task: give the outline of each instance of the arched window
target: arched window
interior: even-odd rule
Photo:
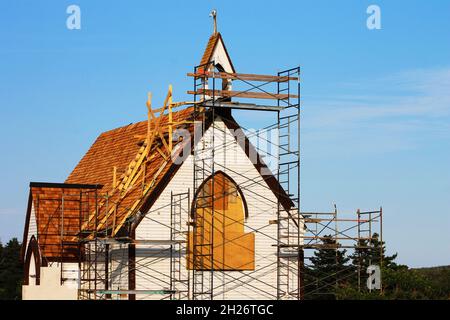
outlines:
[[[32,236],[27,247],[27,251],[25,259],[24,268],[24,280],[23,284],[28,286],[30,282],[30,278],[35,279],[35,285],[40,285],[40,269],[41,265],[40,262],[40,258],[38,244],[36,238]]]
[[[195,225],[194,230],[189,234],[188,249],[188,269],[207,270],[212,269],[211,261],[213,261],[213,270],[254,270],[254,233],[244,233],[244,227],[245,219],[248,215],[246,202],[242,192],[234,180],[223,172],[215,172],[214,178],[210,177],[205,180],[196,192],[194,199],[192,217]]]

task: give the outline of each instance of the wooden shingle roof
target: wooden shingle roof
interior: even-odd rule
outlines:
[[[75,249],[76,238],[82,233],[89,235],[97,225],[97,230],[119,231],[120,227],[139,210],[142,203],[158,186],[166,176],[173,164],[170,157],[163,157],[163,154],[151,149],[149,153],[143,153],[146,149],[145,138],[148,122],[143,121],[102,133],[95,141],[68,177],[64,184],[30,183],[30,195],[24,237],[25,242],[27,237],[31,209],[34,208],[38,232],[38,241],[42,256],[49,260],[57,260],[62,254],[66,260],[75,259],[75,252],[65,252],[61,250],[61,245],[65,242],[67,248]],[[173,123],[185,121],[193,120],[193,108],[188,108],[173,113]],[[163,135],[167,133],[168,116],[164,115],[161,120],[162,124],[161,130]],[[142,166],[146,169],[135,172],[132,169],[144,158]],[[113,167],[117,168],[117,185],[113,186]],[[131,181],[126,188],[120,189],[120,183],[127,178]],[[191,121],[189,125],[183,125],[192,135],[194,125]],[[96,224],[94,218],[96,204],[98,215]],[[189,141],[174,142],[174,148],[179,143],[190,143]],[[154,146],[158,146],[160,140],[154,140]],[[96,189],[96,196],[90,188]],[[127,175],[131,169],[132,175]]]
[[[38,228],[38,241],[43,258],[57,260],[61,258],[72,260],[76,258],[76,241],[79,236],[90,238],[94,230],[116,236],[131,236],[134,229],[144,217],[139,212],[147,212],[182,164],[174,164],[170,157],[165,157],[153,148],[145,154],[146,146],[144,137],[147,132],[147,120],[102,133],[96,140],[68,177],[64,183],[57,186],[31,186],[27,218],[23,240],[27,240],[31,203],[34,206]],[[194,108],[188,108],[173,113],[173,123],[184,122],[183,129],[187,129],[191,138],[183,141],[174,142],[174,150],[181,152],[183,145],[177,148],[178,144],[191,143],[194,130]],[[293,204],[273,175],[263,177],[268,186],[274,191],[287,211]],[[236,130],[240,128],[236,121],[230,115],[223,119],[228,128]],[[268,168],[258,154],[254,167],[260,172]],[[248,154],[257,154],[250,142],[246,139],[244,150]],[[162,117],[162,132],[167,134],[168,122],[167,115]],[[113,167],[117,167],[119,173],[116,186],[113,185]],[[211,123],[211,113],[205,113],[206,129]],[[134,170],[141,161],[140,170]],[[60,250],[62,244],[66,244],[65,249]],[[130,171],[134,171],[132,175],[127,175]],[[97,207],[97,219],[94,219]],[[156,139],[154,145],[160,143]]]
[[[224,49],[230,63],[232,70],[233,74],[235,71],[234,67],[230,58],[221,34],[218,32],[213,34],[212,34],[209,39],[207,45],[200,62],[200,65],[204,65],[208,63],[211,59],[214,53],[214,50],[220,41],[223,45]]]
[[[37,236],[41,255],[47,261],[57,261],[63,255],[66,260],[78,261],[78,243],[72,239],[79,233],[82,216],[88,213],[89,209],[95,207],[95,192],[102,186],[92,185],[75,185],[44,183],[30,183],[30,198],[29,211],[33,205],[34,215],[36,220]],[[25,233],[23,249],[27,246]],[[30,211],[27,212],[27,220],[30,220]],[[28,223],[25,230],[28,231]]]
[[[164,179],[172,164],[171,159],[156,151],[155,146],[159,144],[157,139],[147,155],[143,136],[147,134],[147,120],[138,123],[112,130],[101,134],[68,177],[65,183],[91,184],[90,183],[102,184],[102,198],[99,203],[97,223],[97,230],[111,229],[114,234],[118,232],[119,227],[128,219],[140,209],[140,204],[158,185]],[[173,113],[173,123],[193,120],[193,107]],[[161,131],[163,135],[168,133],[168,116],[164,115],[161,121],[162,125]],[[91,230],[95,229],[93,215],[90,220],[85,221],[82,228]],[[113,167],[117,167],[117,185],[113,187]],[[193,133],[193,123],[184,128]],[[142,162],[141,169],[135,169]],[[134,170],[134,174],[127,175]],[[174,147],[179,143],[174,142]]]

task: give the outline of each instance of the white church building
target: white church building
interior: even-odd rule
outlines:
[[[22,256],[25,267],[22,299],[300,299],[302,283],[300,272],[303,258],[300,251],[302,223],[298,212],[299,198],[299,155],[297,129],[293,126],[299,124],[298,76],[292,73],[269,76],[236,73],[221,34],[215,30],[208,42],[199,66],[190,76],[194,81],[193,101],[174,103],[171,86],[162,107],[153,109],[149,95],[147,120],[101,133],[63,183],[31,182],[24,232]],[[271,128],[278,130],[277,141],[265,141],[274,145],[271,152],[260,149],[254,134],[249,134],[237,123],[232,113],[237,109],[272,112],[279,125]],[[236,91],[238,81],[272,83],[279,87],[294,82],[289,91],[268,92],[255,86],[252,90]],[[253,104],[242,102],[238,98],[255,99]],[[271,156],[282,162],[269,166]],[[276,102],[264,106],[261,101]],[[282,112],[292,112],[284,117]]]

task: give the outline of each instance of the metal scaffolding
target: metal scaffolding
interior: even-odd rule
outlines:
[[[383,211],[381,206],[379,210],[362,212],[359,208],[355,213],[347,213],[343,218],[335,205],[334,211],[330,212],[302,212],[302,216],[304,224],[303,243],[302,248],[308,255],[304,255],[305,263],[305,269],[301,272],[305,275],[308,275],[308,268],[312,266],[311,263],[312,254],[318,250],[331,250],[336,252],[336,259],[338,256],[338,250],[350,250],[357,258],[357,265],[355,270],[353,265],[345,266],[342,270],[338,270],[332,274],[316,275],[314,280],[317,283],[324,279],[334,279],[335,286],[341,281],[356,281],[358,285],[358,289],[362,290],[362,282],[367,279],[366,273],[362,268],[361,253],[365,250],[374,250],[373,244],[378,240],[380,244],[378,261],[372,261],[368,264],[374,263],[381,267],[383,264],[383,242],[382,221]],[[322,294],[329,289],[330,284],[318,287],[311,283],[304,286],[304,297],[307,299],[314,299],[314,296]],[[379,293],[382,294],[382,288]],[[336,264],[340,263],[336,260]]]
[[[214,177],[215,167],[215,163],[214,159],[215,153],[214,125],[215,113],[215,77],[210,80],[205,77],[200,78],[194,77],[194,91],[200,94],[194,94],[194,102],[211,101],[210,113],[205,112],[205,106],[201,103],[194,104],[194,119],[201,119],[200,123],[196,126],[195,130],[201,130],[200,135],[202,138],[198,141],[194,141],[193,151],[193,186],[194,198],[198,200],[193,202],[193,211],[195,216],[192,222],[193,226],[192,279],[192,299],[197,300],[213,299],[214,275],[214,249],[213,245],[214,233],[214,218],[210,222],[206,217],[209,212],[214,212],[214,195],[215,181]],[[214,68],[213,62],[194,67],[194,75]],[[212,175],[211,189],[200,188],[204,181]],[[208,129],[211,123],[212,133],[208,138],[203,135]],[[207,94],[209,86],[212,88],[210,98]],[[194,140],[196,135],[194,132]],[[201,189],[200,193],[197,192]]]
[[[190,280],[189,273],[184,271],[187,270],[187,237],[189,233],[189,227],[187,233],[184,226],[189,225],[190,209],[191,204],[190,201],[191,197],[190,190],[185,193],[175,194],[171,193],[171,228],[170,239],[172,243],[170,253],[171,257],[170,272],[170,279],[171,283],[170,288],[174,293],[171,295],[171,299],[178,300],[184,300],[189,299],[190,287]]]
[[[80,192],[79,207],[79,232],[72,235],[72,241],[61,241],[61,258],[69,248],[77,247],[79,271],[79,299],[195,299],[202,300],[224,298],[228,290],[246,286],[268,299],[306,299],[326,289],[305,283],[311,256],[317,250],[334,250],[347,249],[357,252],[370,247],[375,239],[374,233],[379,231],[378,240],[382,241],[382,210],[370,211],[357,211],[356,218],[342,218],[337,209],[332,212],[305,212],[301,210],[300,191],[300,68],[296,67],[271,75],[227,73],[220,70],[213,62],[193,68],[195,72],[187,74],[194,79],[193,96],[194,114],[192,118],[195,129],[201,131],[200,135],[193,134],[192,165],[192,186],[186,186],[184,192],[170,190],[170,203],[164,208],[150,208],[150,212],[161,209],[171,216],[165,224],[148,212],[141,213],[139,207],[125,208],[131,212],[157,224],[169,233],[169,237],[157,240],[137,239],[134,234],[125,234],[115,225],[107,225],[99,218],[112,216],[120,203],[112,195],[100,194],[97,189]],[[222,188],[215,179],[216,172],[226,170],[241,178],[239,188],[273,207],[274,219],[261,226],[244,225],[251,231],[269,240],[276,249],[270,253],[255,252],[256,259],[272,261],[263,267],[256,265],[252,271],[231,273],[226,271],[227,266],[215,267],[214,252],[214,216],[217,212],[215,205],[222,199],[215,196],[215,188]],[[275,160],[275,164],[257,179],[247,177],[245,172],[237,172],[216,160],[216,155],[235,145],[237,141],[215,140],[216,136],[224,133],[216,123],[216,116],[226,121],[232,110],[245,110],[271,112],[276,123],[245,135],[249,139],[244,148],[257,150],[257,165],[262,168],[263,158]],[[356,278],[360,289],[366,274],[360,263],[356,271],[350,268],[338,274],[323,274],[322,278],[334,277],[337,285],[340,279]],[[277,180],[277,188],[271,189],[277,200],[264,199],[258,192],[259,188],[268,188],[267,175]],[[150,153],[153,135],[149,134],[141,149],[142,157]],[[277,139],[264,138],[264,133],[276,131]],[[270,145],[270,150],[258,147],[261,140]],[[61,199],[61,219],[64,219],[64,194]],[[189,262],[189,241],[192,241],[192,258]],[[275,236],[268,231],[273,225],[277,225]],[[166,261],[168,273],[159,271]],[[324,240],[331,237],[333,244],[324,245]],[[202,188],[208,178],[210,182],[210,188]],[[238,101],[242,98],[254,100],[250,103]],[[262,104],[260,100],[277,102],[273,104]],[[231,84],[244,90],[231,90]],[[151,253],[145,257],[140,255],[143,251]],[[256,139],[256,144],[249,143],[250,139]],[[137,277],[146,281],[137,283]],[[61,274],[61,284],[66,279]],[[209,212],[213,218],[207,218]]]
[[[277,82],[277,95],[286,94],[285,98],[277,100],[278,106],[282,107],[277,114],[278,143],[277,178],[279,182],[279,187],[283,188],[293,205],[291,210],[284,208],[278,196],[277,213],[278,226],[277,235],[277,299],[300,299],[302,282],[300,268],[302,263],[301,258],[301,231],[300,200],[300,83],[298,79],[294,85],[289,81]],[[278,72],[278,77],[290,79],[300,78],[300,67]],[[278,193],[282,195],[282,190],[278,189]]]
[[[278,189],[273,192],[278,193],[276,209],[277,217],[277,235],[276,239],[277,253],[276,265],[277,269],[276,299],[299,299],[301,286],[300,275],[300,267],[302,263],[299,252],[301,241],[299,226],[301,226],[301,218],[299,213],[300,201],[300,86],[299,78],[301,72],[299,67],[280,72],[275,76],[264,75],[227,73],[216,69],[214,62],[194,68],[194,73],[188,75],[194,77],[194,90],[189,92],[194,94],[194,101],[198,101],[198,95],[202,103],[195,106],[199,109],[209,111],[211,118],[215,119],[216,108],[218,114],[224,114],[234,109],[244,110],[276,112],[278,123],[263,130],[277,130],[279,142],[274,144],[276,148],[277,166],[274,173],[279,181]],[[215,120],[212,124],[212,141],[203,141],[197,145],[205,151],[205,144],[208,145],[207,152],[210,151],[209,165],[205,165],[205,158],[194,157],[194,190],[198,190],[201,183],[208,177],[212,177],[212,192],[201,197],[211,198],[214,193],[215,178],[214,163],[214,150],[228,148],[229,144],[221,145],[214,142]],[[222,271],[206,270],[202,264],[204,260],[204,249],[194,250],[193,285],[193,298],[210,299],[214,298],[213,287],[214,274]],[[203,236],[194,238],[194,246],[209,246],[209,258],[212,262],[213,243],[208,241],[213,240],[214,226],[210,224],[208,233],[210,237],[207,241]],[[277,105],[263,105],[258,102],[252,103],[233,102],[231,98],[264,99],[276,100]],[[231,80],[234,87],[237,83],[245,85],[245,91],[231,91]],[[245,184],[246,190],[256,185],[264,185],[266,181],[262,180]],[[199,225],[204,232],[204,219],[197,219],[194,223],[194,229]],[[215,214],[214,203],[214,201],[206,201],[209,210]],[[266,86],[275,84],[276,93],[269,92]],[[216,81],[222,81],[222,90],[216,90]],[[201,130],[206,130],[208,126],[204,120]],[[200,244],[195,243],[196,238],[203,239]],[[286,209],[286,202],[291,206]]]

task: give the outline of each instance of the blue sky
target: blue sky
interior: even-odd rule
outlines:
[[[208,14],[212,8],[218,9],[218,25],[237,71],[245,73],[272,73],[301,64],[303,105],[302,122],[302,210],[331,210],[334,202],[342,212],[353,212],[358,208],[365,209],[384,208],[384,237],[391,252],[398,252],[400,262],[413,266],[450,265],[450,1],[280,1],[274,2],[252,1],[171,1],[170,5],[162,1],[15,1],[0,2],[0,132],[1,138],[0,238],[3,242],[14,236],[22,237],[29,181],[62,182],[100,132],[145,118],[146,91],[152,90],[156,104],[162,102],[169,83],[173,83],[175,100],[182,101],[193,83],[186,76],[199,61],[212,28]],[[81,30],[67,30],[66,25],[66,9],[71,3],[81,6]],[[382,30],[366,29],[366,9],[372,3],[381,7]],[[247,114],[237,115],[244,127],[256,128],[267,119]]]

